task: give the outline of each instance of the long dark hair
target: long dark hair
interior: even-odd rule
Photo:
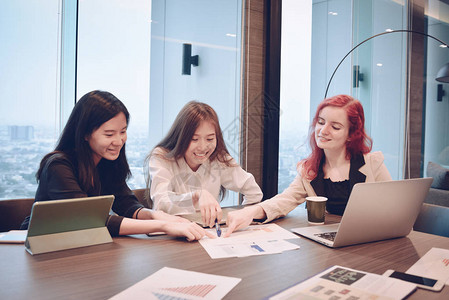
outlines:
[[[365,154],[370,152],[372,148],[372,140],[365,131],[365,120],[363,106],[359,101],[348,95],[336,95],[322,101],[318,106],[309,131],[309,142],[312,152],[308,157],[300,162],[302,165],[302,176],[303,176],[311,180],[315,178],[318,172],[320,163],[324,155],[324,151],[317,146],[314,132],[321,110],[327,106],[343,108],[346,112],[349,123],[348,139],[346,143],[346,158],[349,159],[358,154]]]
[[[42,171],[49,160],[57,153],[68,155],[74,163],[76,169],[80,187],[87,193],[94,191],[96,188],[94,184],[99,175],[93,159],[92,151],[86,138],[89,136],[104,123],[121,113],[125,115],[127,123],[129,125],[129,112],[121,101],[112,94],[108,92],[95,90],[86,94],[76,103],[59,139],[54,151],[46,155],[42,160],[36,176],[37,181],[39,181]],[[125,180],[131,176],[130,169],[126,158],[125,145],[122,146],[118,159],[111,161],[101,160],[98,166],[102,174],[110,174],[114,171],[114,179],[118,182]]]

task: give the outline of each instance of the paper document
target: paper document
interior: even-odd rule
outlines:
[[[407,273],[430,278],[434,279],[443,280],[447,286],[449,283],[449,249],[432,248],[411,267],[405,272]]]
[[[18,244],[22,243],[23,244],[25,242],[27,234],[27,230],[10,230],[12,231],[0,233],[0,243],[18,243]]]
[[[183,299],[187,300],[194,299],[202,299],[206,300],[211,299],[221,299],[242,280],[239,278],[220,276],[165,267],[132,286],[111,298],[111,300],[146,299]]]
[[[398,299],[403,299],[413,292],[417,288],[414,284],[396,279],[376,274],[364,272],[339,266],[334,266],[314,276],[269,298],[271,300],[294,299],[312,299],[316,300],[321,299],[389,299],[393,300]]]
[[[199,241],[200,243],[208,253],[212,259],[232,257],[241,257],[253,255],[257,255],[274,254],[289,250],[299,249],[299,246],[290,242],[286,241],[286,239],[298,239],[299,237],[291,232],[273,223],[274,224],[256,225],[252,225],[246,230],[239,231],[232,233],[230,237],[225,238],[221,237],[214,239],[204,238]],[[210,229],[213,234],[215,229]]]
[[[247,229],[234,232],[229,237],[225,238],[232,241],[262,240],[270,240],[277,239],[275,240],[284,239],[296,239],[301,237],[289,231],[274,223],[258,225],[250,225]]]

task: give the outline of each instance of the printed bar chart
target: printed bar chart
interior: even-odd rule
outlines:
[[[206,284],[202,284],[200,285],[196,285],[183,287],[165,288],[163,289],[170,291],[178,293],[196,296],[200,297],[204,297],[211,291],[216,287],[216,285]]]

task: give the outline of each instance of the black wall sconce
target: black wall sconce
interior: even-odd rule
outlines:
[[[449,83],[449,63],[446,63],[438,72],[436,78],[437,81],[445,83]],[[442,102],[443,100],[443,96],[445,96],[445,92],[443,89],[443,84],[438,84],[437,87],[437,100],[438,102]]]
[[[353,88],[358,88],[359,86],[360,81],[363,81],[364,77],[364,74],[360,73],[360,66],[358,65],[354,65],[353,68]]]
[[[442,102],[443,100],[443,96],[445,95],[445,91],[443,89],[443,84],[437,84],[437,100],[438,102]]]
[[[192,45],[190,44],[183,44],[182,64],[182,75],[191,75],[191,65],[196,66],[198,66],[199,60],[199,56],[197,55],[193,56],[191,55],[192,49],[191,51]]]

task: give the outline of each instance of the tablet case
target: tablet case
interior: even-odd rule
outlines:
[[[25,243],[26,250],[32,255],[99,244],[108,243],[113,241],[105,225],[115,196],[109,195],[103,196],[70,199],[43,201],[38,201],[33,204],[27,237]]]

